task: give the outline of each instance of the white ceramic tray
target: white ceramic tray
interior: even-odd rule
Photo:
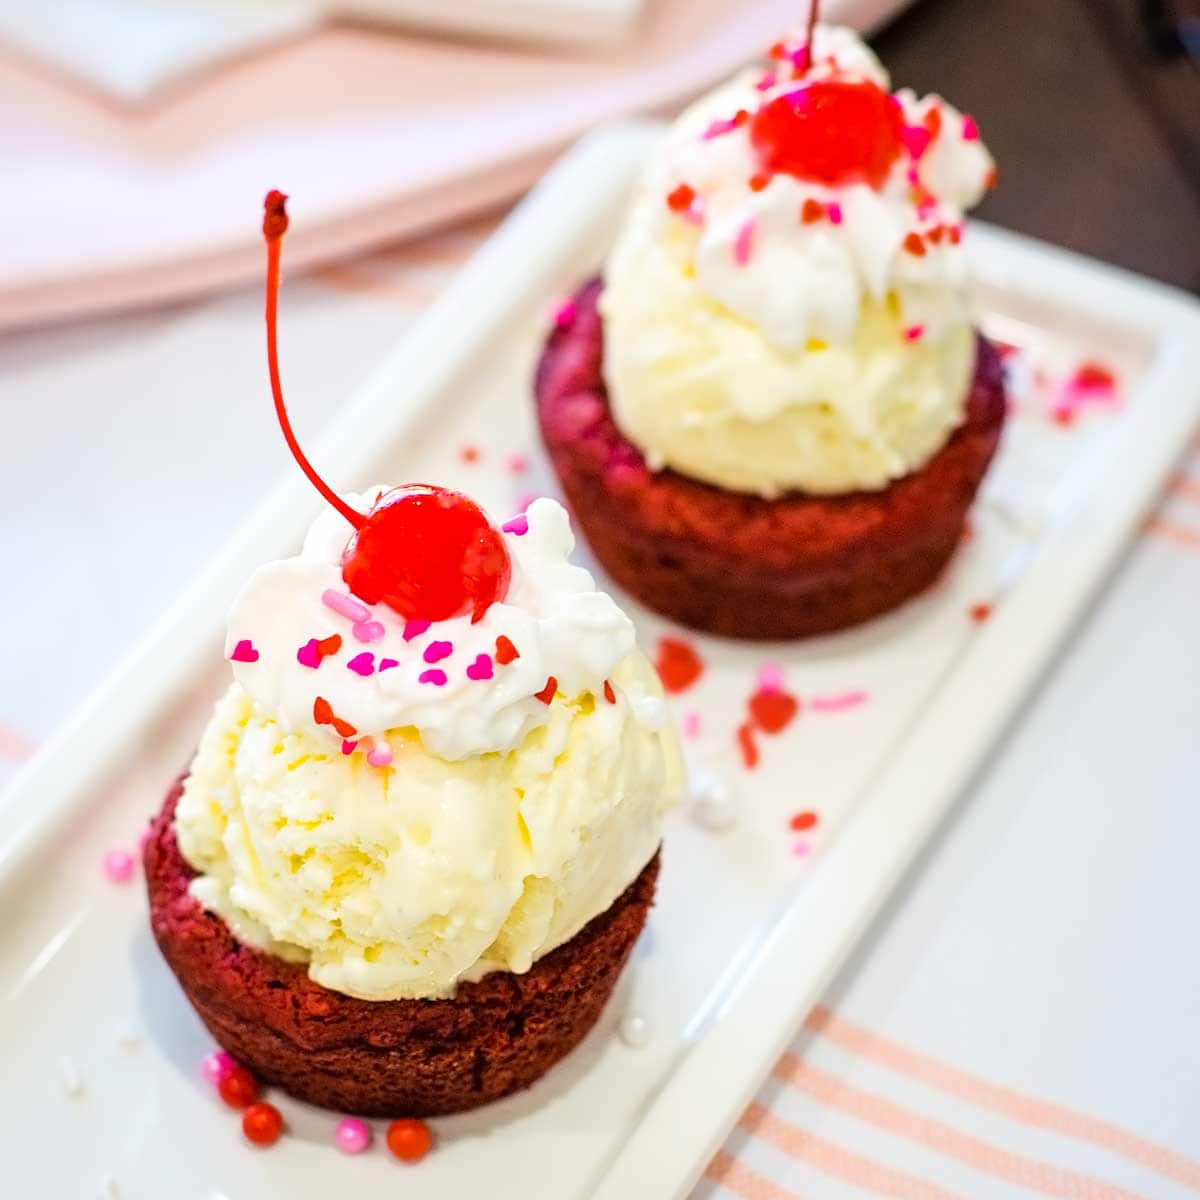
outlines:
[[[1025,351],[1014,360],[1016,408],[967,545],[933,593],[860,631],[806,643],[762,647],[691,638],[707,669],[675,702],[697,778],[721,781],[735,800],[737,823],[715,834],[680,812],[668,828],[660,902],[615,1002],[579,1052],[528,1094],[473,1114],[435,1122],[438,1151],[411,1171],[376,1152],[349,1160],[331,1148],[334,1117],[281,1099],[290,1135],[269,1153],[252,1151],[197,1071],[209,1044],[148,936],[141,890],[107,883],[98,864],[108,848],[130,846],[194,744],[209,703],[228,676],[220,655],[224,609],[253,566],[294,549],[319,503],[299,475],[260,508],[190,590],[9,790],[0,823],[0,1058],[0,1135],[8,1179],[22,1199],[103,1196],[140,1200],[257,1200],[261,1197],[391,1196],[407,1186],[420,1196],[638,1200],[684,1196],[786,1042],[988,751],[1117,557],[1200,413],[1193,361],[1200,334],[1198,305],[1168,289],[996,230],[973,230],[985,327]],[[550,173],[311,453],[341,486],[424,477],[464,487],[504,514],[526,493],[552,487],[535,443],[528,380],[553,299],[598,264],[656,127],[636,124],[593,136]],[[758,740],[762,763],[752,772],[742,764],[733,734],[764,664],[776,667],[804,707],[788,731]],[[1089,405],[1069,426],[1051,419],[1057,380],[1087,358],[1101,358],[1123,381],[1120,402]],[[622,1014],[643,1015],[651,1038],[637,1050],[613,1035]],[[648,650],[674,629],[631,604]],[[797,835],[789,819],[801,809],[818,813],[817,827]],[[268,403],[263,378],[246,380],[246,403]],[[528,456],[529,471],[513,471],[512,455]]]

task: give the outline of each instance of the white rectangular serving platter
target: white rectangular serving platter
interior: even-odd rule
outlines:
[[[584,1046],[529,1093],[479,1112],[435,1122],[439,1148],[416,1169],[400,1168],[382,1151],[346,1159],[331,1147],[334,1116],[281,1099],[290,1134],[270,1152],[252,1151],[197,1071],[211,1044],[156,953],[139,888],[108,884],[98,866],[106,849],[130,847],[193,747],[210,703],[229,676],[220,654],[226,606],[256,564],[294,551],[319,504],[299,474],[259,508],[181,600],[14,783],[0,805],[0,1062],[0,1143],[13,1196],[155,1200],[258,1200],[262,1197],[391,1196],[402,1186],[423,1197],[658,1199],[685,1195],[806,1014],[991,748],[1114,563],[1200,415],[1193,351],[1200,342],[1200,305],[1170,289],[994,229],[973,228],[984,328],[1023,349],[1014,362],[1014,416],[973,522],[974,535],[931,594],[860,630],[798,644],[760,646],[690,637],[707,666],[698,684],[674,699],[695,777],[722,782],[739,816],[726,832],[707,831],[681,811],[668,824],[660,899],[618,996]],[[535,434],[528,382],[554,299],[600,264],[657,126],[637,123],[593,134],[542,181],[311,452],[341,487],[424,477],[462,487],[504,516],[528,493],[554,489]],[[803,709],[787,732],[759,739],[760,766],[743,766],[733,736],[763,665],[778,667]],[[1056,379],[1086,358],[1100,358],[1122,378],[1122,403],[1088,408],[1068,427],[1050,419]],[[651,654],[663,633],[688,637],[622,596]],[[622,1014],[643,1015],[651,1038],[637,1050],[613,1035]],[[801,837],[788,828],[795,811],[815,810],[819,824]],[[268,403],[263,380],[246,381],[246,403]],[[968,615],[979,604],[992,608],[982,623]],[[513,455],[531,460],[527,473],[512,469]]]

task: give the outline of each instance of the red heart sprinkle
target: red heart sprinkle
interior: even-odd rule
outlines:
[[[326,724],[331,725],[343,739],[353,738],[357,732],[356,728],[340,718],[334,713],[328,701],[319,696],[314,700],[313,711],[314,722],[319,725]]]
[[[699,679],[704,669],[704,663],[691,644],[678,639],[664,637],[660,639],[656,667],[664,688],[671,693],[679,693],[685,691]]]
[[[500,665],[507,665],[521,656],[514,645],[508,637],[500,634],[495,643],[495,661]]]
[[[805,199],[801,212],[801,219],[804,224],[813,224],[823,219],[826,213],[825,205],[812,197]]]
[[[557,691],[558,685],[557,679],[553,676],[549,676],[545,686],[541,691],[535,693],[535,698],[542,702],[543,704],[550,705]]]
[[[753,695],[749,702],[749,711],[753,722],[767,734],[778,734],[793,720],[799,709],[799,704],[793,696],[785,692],[760,690]]]
[[[335,634],[327,638],[318,641],[316,645],[317,654],[319,658],[323,658],[336,654],[340,649],[342,645],[342,636]]]

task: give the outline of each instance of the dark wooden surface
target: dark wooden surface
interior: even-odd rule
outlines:
[[[1127,267],[1197,292],[1200,288],[1200,75],[1188,62],[1157,63],[1138,39],[1137,0],[921,0],[873,40],[896,86],[910,85],[919,92],[936,91],[976,117],[999,166],[1000,185],[978,210],[983,218]]]

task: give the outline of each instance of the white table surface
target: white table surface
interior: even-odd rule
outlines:
[[[1183,1197],[1200,1193],[1200,962],[1195,952],[1200,832],[1200,447],[1195,447],[1164,504],[929,854],[825,1000],[827,1008],[731,1137],[696,1196],[772,1200],[885,1196],[926,1200],[1043,1195],[1078,1198]],[[0,598],[5,683],[0,704],[0,783],[105,672],[291,463],[271,428],[263,359],[260,291],[256,288],[195,305],[0,338],[0,548],[13,573]],[[288,283],[282,321],[284,381],[296,423],[308,444],[488,228],[484,223]]]

